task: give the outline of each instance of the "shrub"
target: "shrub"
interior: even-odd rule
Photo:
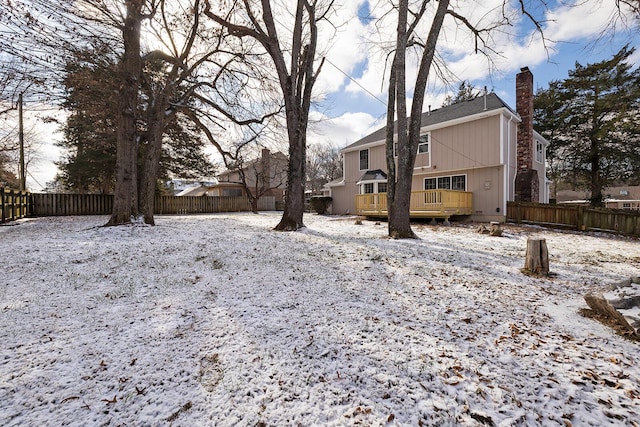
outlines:
[[[333,198],[326,196],[312,196],[310,199],[310,203],[311,209],[320,214],[325,214]]]

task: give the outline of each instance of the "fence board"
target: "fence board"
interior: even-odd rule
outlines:
[[[626,235],[640,236],[640,212],[628,210],[599,209],[582,206],[560,205],[552,205],[532,203],[507,202],[507,221],[519,223],[524,222],[556,227],[565,227],[583,231],[603,231],[614,232]]]
[[[32,204],[31,215],[36,216],[61,216],[84,215],[111,215],[113,207],[113,195],[93,194],[35,193],[31,195]],[[202,196],[198,197],[180,196],[156,196],[154,210],[156,214],[190,214],[250,211],[251,207],[247,197],[218,197]],[[275,200],[273,196],[259,198],[258,211],[275,210]]]
[[[26,217],[29,213],[30,209],[30,196],[28,192],[24,191],[13,190],[8,188],[0,187],[0,223],[3,223]]]

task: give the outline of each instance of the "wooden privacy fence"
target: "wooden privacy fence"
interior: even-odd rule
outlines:
[[[507,202],[507,221],[518,223],[530,223],[554,227],[567,227],[582,231],[602,231],[615,232],[626,235],[640,236],[640,211],[603,209],[598,209],[584,206],[566,205],[556,205],[516,202]]]
[[[3,223],[26,217],[30,211],[30,200],[29,193],[25,191],[12,190],[8,188],[0,187],[0,223]]]
[[[31,215],[36,216],[62,216],[85,215],[106,215],[111,214],[113,205],[113,195],[107,194],[75,194],[53,193],[32,193],[32,210]]]
[[[154,210],[156,214],[179,214],[202,213],[233,212],[251,211],[251,205],[247,197],[234,197],[220,196],[216,197],[208,196],[164,196],[155,198],[155,206]],[[275,210],[275,198],[272,196],[263,196],[258,201],[258,211]]]
[[[83,215],[111,215],[113,206],[113,195],[86,194],[35,193],[31,195],[32,201],[32,208],[30,214],[34,216],[60,216]],[[154,210],[156,214],[186,214],[232,212],[251,211],[249,200],[245,197],[180,196],[156,196]],[[258,210],[275,210],[275,200],[273,196],[260,198],[258,202]]]

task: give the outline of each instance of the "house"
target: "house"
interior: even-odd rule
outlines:
[[[254,196],[273,196],[276,202],[282,202],[287,184],[288,162],[288,157],[284,154],[280,152],[271,153],[267,148],[261,150],[261,157],[241,165],[240,168],[226,171],[218,176],[218,184],[212,188],[212,192],[218,189],[221,195],[225,195],[242,196],[246,195],[245,185]]]
[[[204,183],[187,188],[178,193],[177,196],[191,196],[193,197],[208,196],[217,197],[215,196],[234,197],[242,196],[244,193],[242,185],[233,183]]]
[[[223,197],[240,197],[247,196],[247,186],[251,194],[259,198],[265,196],[272,196],[276,202],[282,202],[284,193],[286,189],[288,162],[287,156],[280,152],[272,153],[267,149],[263,149],[260,157],[241,165],[238,169],[228,170],[218,176],[216,183],[208,182],[186,188],[177,194],[177,196],[200,196]]]
[[[640,210],[640,186],[613,186],[603,189],[604,199],[604,204],[606,208],[617,209]],[[556,190],[557,204],[572,204],[589,205],[590,192],[586,191],[581,191],[566,189]]]
[[[420,142],[414,169],[410,213],[412,217],[443,218],[458,216],[480,221],[505,221],[507,201],[520,201],[549,202],[549,182],[546,177],[545,168],[547,141],[533,129],[533,75],[525,66],[516,77],[516,111],[512,109],[493,92],[474,99],[423,113]],[[325,194],[332,197],[331,212],[335,214],[352,213],[369,216],[386,216],[386,187],[385,128],[382,128],[342,149],[343,161],[343,178],[325,185]]]

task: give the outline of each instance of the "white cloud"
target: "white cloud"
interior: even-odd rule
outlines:
[[[558,3],[550,5],[551,10],[545,10],[542,3],[530,11],[537,19],[541,20],[545,41],[528,18],[522,16],[519,10],[508,4],[503,9],[503,0],[460,0],[451,6],[476,26],[488,25],[501,19],[503,12],[509,17],[511,26],[503,26],[492,32],[488,39],[494,52],[486,56],[475,51],[475,40],[473,34],[461,24],[448,16],[439,38],[438,51],[445,61],[454,88],[461,80],[482,81],[499,79],[513,74],[525,65],[531,67],[551,61],[563,52],[568,44],[584,46],[595,41],[614,26],[619,32],[624,24],[617,12],[615,2],[600,0],[574,0],[569,3]],[[381,97],[386,98],[387,77],[389,53],[395,42],[395,16],[377,8],[379,16],[388,17],[370,24],[364,37],[368,48],[366,67],[361,77],[357,79],[358,84],[348,83],[344,90],[348,93],[363,92],[363,87]],[[436,100],[444,97],[445,83],[431,72],[428,96]],[[415,79],[415,60],[413,66],[407,70],[408,92]],[[428,16],[419,34],[423,34],[422,39],[426,39],[430,23]],[[387,3],[375,3],[382,8]],[[610,38],[613,33],[607,33]]]
[[[385,124],[380,119],[363,112],[356,112],[354,113],[347,113],[335,118],[331,118],[315,113],[311,115],[308,136],[308,142],[310,145],[315,144],[329,144],[336,147],[341,148],[382,127]]]

